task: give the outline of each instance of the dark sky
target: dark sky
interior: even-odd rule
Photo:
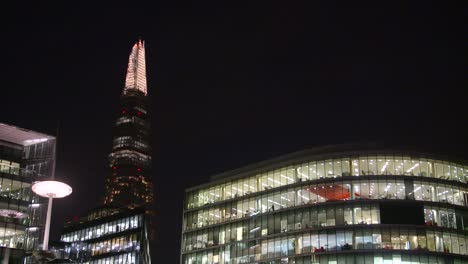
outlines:
[[[153,117],[154,177],[157,208],[161,226],[156,249],[159,263],[174,263],[178,261],[181,214],[184,188],[205,182],[209,175],[286,153],[321,145],[373,141],[392,147],[415,146],[421,150],[446,154],[467,160],[467,63],[465,6],[456,6],[456,1],[405,1],[385,5],[376,0],[372,5],[339,4],[334,1],[324,1],[311,5],[251,1],[237,6],[229,6],[224,3],[200,1],[195,5],[178,1],[160,1],[147,5],[134,1],[124,6],[70,5],[53,5],[42,1],[33,5],[21,2],[19,7],[3,8],[2,27],[1,102],[0,121],[53,134],[59,119],[60,129],[57,176],[72,185],[74,192],[70,197],[55,202],[52,234],[57,240],[64,218],[84,216],[86,211],[101,202],[107,166],[106,158],[111,148],[112,128],[119,98],[123,87],[128,56],[133,43],[140,34],[146,41],[148,75]]]

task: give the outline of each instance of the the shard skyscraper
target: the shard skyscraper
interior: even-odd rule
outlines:
[[[129,59],[125,85],[121,98],[114,129],[112,151],[109,156],[109,165],[110,171],[105,180],[105,204],[117,207],[137,207],[144,206],[148,211],[152,210],[153,200],[153,188],[151,176],[151,171],[150,118],[148,112],[148,105],[147,86],[144,42],[140,39],[133,47]]]
[[[100,206],[89,211],[86,217],[66,222],[59,241],[64,243],[65,258],[77,263],[99,264],[104,263],[122,263],[151,264],[151,247],[154,236],[153,191],[151,167],[150,120],[148,113],[148,101],[145,60],[145,48],[143,40],[139,40],[132,48],[129,59],[125,85],[121,96],[114,128],[112,150],[109,156],[109,171],[105,178],[105,190],[104,205]]]

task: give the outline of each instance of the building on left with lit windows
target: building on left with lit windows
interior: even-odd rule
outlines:
[[[49,178],[54,174],[55,158],[56,137],[2,123],[0,123],[0,257],[0,263],[32,263],[32,251],[40,247],[43,242],[43,230],[47,208],[47,200],[39,197],[31,191],[31,186],[34,181]]]

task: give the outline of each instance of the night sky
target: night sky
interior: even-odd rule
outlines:
[[[65,219],[85,215],[86,211],[102,202],[104,178],[107,172],[107,156],[111,149],[112,133],[119,97],[123,89],[128,57],[132,45],[140,35],[146,42],[148,88],[152,103],[155,199],[160,228],[156,245],[157,263],[177,263],[179,258],[182,206],[184,188],[206,182],[210,175],[291,152],[322,145],[373,141],[389,147],[410,146],[425,151],[451,155],[456,158],[468,160],[467,89],[466,9],[462,1],[405,1],[384,5],[379,1],[363,6],[325,1],[311,5],[252,1],[234,6],[213,2],[185,3],[181,1],[159,1],[150,6],[133,1],[124,6],[71,5],[63,6],[41,2],[31,5],[21,2],[21,6],[5,8],[1,29],[2,41],[0,122],[54,134],[59,120],[57,177],[74,187],[73,195],[54,203],[52,238],[57,239]]]

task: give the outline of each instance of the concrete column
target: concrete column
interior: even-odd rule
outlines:
[[[48,250],[48,246],[50,229],[51,215],[53,198],[54,197],[50,196],[48,202],[48,206],[46,220],[44,235],[43,248],[41,248],[45,251],[46,251]]]

